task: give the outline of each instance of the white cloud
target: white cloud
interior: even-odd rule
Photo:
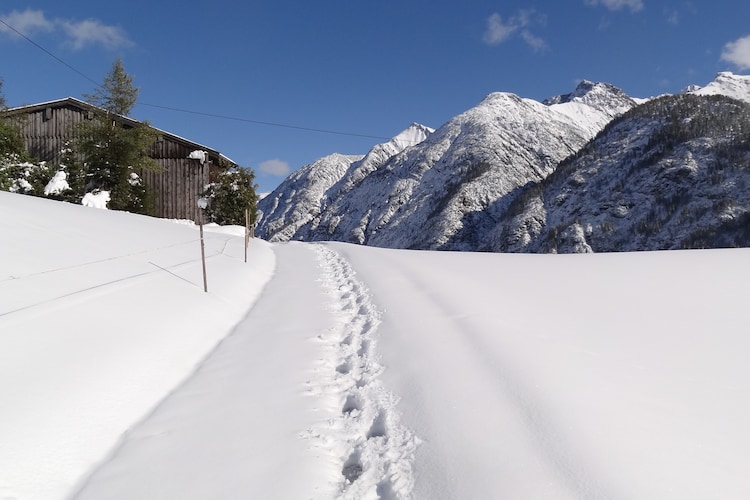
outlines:
[[[546,25],[546,17],[538,15],[532,10],[521,10],[516,15],[511,17],[506,21],[497,13],[493,13],[487,20],[487,28],[483,36],[483,41],[487,44],[492,46],[502,44],[515,34],[519,33],[523,41],[536,50],[541,50],[547,47],[545,41],[531,32],[529,28],[534,25]]]
[[[21,33],[28,36],[43,31],[52,31],[54,28],[54,23],[46,18],[42,11],[30,9],[23,11],[13,11],[6,15],[0,16],[3,21],[14,28]],[[0,33],[6,33],[15,36],[15,32],[4,24],[0,24]]]
[[[41,32],[59,33],[64,36],[64,43],[76,50],[89,46],[96,45],[111,49],[134,45],[120,27],[106,25],[95,19],[89,19],[81,21],[60,19],[61,18],[48,19],[43,11],[30,9],[24,11],[13,11],[9,14],[0,17],[6,23],[25,36],[32,37]],[[13,30],[0,23],[0,33],[16,36]]]
[[[277,159],[271,159],[273,160],[268,160],[261,163],[258,168],[263,173],[281,177],[288,175],[291,169],[288,163],[284,161]]]
[[[610,10],[616,11],[625,8],[630,8],[631,12],[636,12],[642,10],[644,6],[643,0],[584,0],[587,5],[593,6],[602,5]]]
[[[511,23],[504,23],[501,17],[498,13],[494,13],[488,18],[487,25],[487,29],[484,34],[483,39],[488,45],[497,45],[507,40],[519,27],[519,25]]]
[[[522,30],[521,35],[522,39],[531,47],[536,51],[540,51],[546,49],[547,45],[545,41],[539,37],[536,36],[527,30]]]
[[[745,70],[750,69],[750,34],[735,41],[727,43],[724,48],[721,55],[721,60],[734,64],[741,70]]]
[[[81,49],[89,45],[100,45],[110,49],[130,46],[132,43],[122,29],[118,27],[104,25],[100,21],[92,19],[81,21],[60,21],[60,25],[68,37],[68,42],[75,49]]]

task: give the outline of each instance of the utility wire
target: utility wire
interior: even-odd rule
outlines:
[[[390,137],[345,132],[305,127],[255,120],[197,111],[147,103],[138,101],[138,104],[145,106],[167,110],[197,115],[242,122],[268,126],[272,126],[307,131],[332,134],[342,135],[366,138],[384,139],[389,141]]]
[[[361,134],[298,126],[249,119],[184,109],[148,103],[137,101],[137,104],[144,106],[172,111],[185,113],[221,119],[256,124],[267,126],[271,126],[313,132],[357,137],[389,140],[389,137],[365,134]],[[98,88],[104,90],[96,81],[39,44],[24,34],[1,18],[0,23],[33,45],[46,54],[77,74],[93,84]]]
[[[91,78],[63,60],[21,32],[1,18],[0,17],[0,22],[5,26],[30,43],[60,63],[92,83],[97,87],[101,88],[100,84],[95,81]]]

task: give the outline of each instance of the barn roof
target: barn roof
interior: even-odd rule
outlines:
[[[4,116],[8,116],[31,113],[49,108],[59,108],[67,106],[75,107],[84,111],[95,110],[93,111],[107,112],[104,109],[89,103],[73,97],[69,97],[61,99],[10,108],[3,111]],[[193,141],[150,125],[155,130],[161,135],[170,140],[184,145],[195,150],[203,150],[208,152],[212,156],[216,156],[236,166],[237,163],[214,149]],[[112,113],[118,121],[127,124],[136,125],[142,122],[123,115]]]

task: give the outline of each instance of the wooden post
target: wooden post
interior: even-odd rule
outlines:
[[[202,268],[203,276],[204,292],[208,293],[207,284],[207,275],[206,270],[205,251],[204,245],[203,226],[203,214],[201,209],[200,220],[200,244],[201,248]]]
[[[245,209],[245,233],[244,262],[247,263],[247,256],[249,241],[249,209]]]
[[[204,211],[208,205],[208,200],[204,198],[199,198],[197,202],[199,209],[200,231],[200,240],[201,252],[202,266],[203,276],[204,292],[208,293],[207,284],[207,278],[205,256],[204,238],[203,229],[203,225]]]

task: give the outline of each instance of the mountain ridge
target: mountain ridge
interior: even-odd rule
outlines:
[[[262,200],[259,206],[263,213],[257,234],[271,240],[340,241],[394,248],[503,251],[591,251],[585,245],[549,247],[531,245],[532,235],[546,227],[548,214],[533,210],[516,222],[531,230],[528,235],[509,221],[519,216],[516,198],[533,199],[527,192],[539,188],[564,160],[578,156],[615,120],[650,100],[634,100],[613,84],[583,80],[572,93],[558,95],[540,102],[506,92],[492,92],[474,107],[454,117],[436,130],[415,123],[388,142],[377,145],[363,157],[347,162],[335,160],[322,172],[323,159],[306,166],[281,184],[268,200]],[[750,103],[750,78],[721,72],[714,81],[702,88],[691,89],[684,94],[699,98],[714,94],[742,95]],[[316,189],[301,189],[300,178],[308,179]],[[407,144],[402,135],[416,134],[415,144]]]

